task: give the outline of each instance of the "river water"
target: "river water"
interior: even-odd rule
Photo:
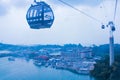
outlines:
[[[10,61],[9,62],[8,57],[4,57],[6,58],[0,58],[0,80],[93,80],[88,76],[90,75],[81,75],[75,74],[69,71],[65,70],[61,70],[50,68],[42,67],[38,67],[33,64],[32,60],[28,61],[24,60],[25,59],[16,58],[15,61]]]

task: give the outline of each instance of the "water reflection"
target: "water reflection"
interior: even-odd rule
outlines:
[[[65,70],[59,70],[53,69],[49,67],[37,67],[34,65],[32,60],[27,60],[19,58],[15,58],[15,60],[13,61],[8,60],[9,57],[3,57],[5,58],[0,58],[0,80],[90,80],[90,79],[89,75],[78,75]]]

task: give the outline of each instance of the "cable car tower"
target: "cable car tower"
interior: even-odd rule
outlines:
[[[113,33],[115,30],[115,25],[113,21],[109,21],[107,25],[105,26],[106,25],[102,25],[102,29],[105,29],[105,27],[109,27],[110,28],[109,33],[110,31],[109,42],[109,56],[110,62],[109,60],[109,64],[111,67],[114,62],[114,38]]]
[[[109,21],[107,25],[105,26],[106,25],[102,25],[102,29],[105,29],[105,27],[109,27],[110,28],[109,33],[110,31],[109,42],[109,64],[111,67],[114,62],[114,38],[113,33],[115,30],[115,23],[116,13],[118,0],[115,1],[115,6],[113,18],[113,21]]]
[[[32,4],[31,5],[27,12],[26,17],[26,19],[31,29],[39,29],[50,28],[52,25],[54,21],[54,16],[53,12],[51,8],[48,4],[43,1],[38,1],[34,0],[34,3]]]

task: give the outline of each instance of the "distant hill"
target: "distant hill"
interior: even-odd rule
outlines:
[[[31,46],[27,45],[16,45],[8,44],[0,43],[0,50],[8,50],[12,51],[21,50],[30,50],[37,51],[43,48],[61,48],[61,46],[59,45],[29,45]]]
[[[98,56],[102,56],[110,54],[109,53],[109,44],[105,44],[97,46],[95,44],[93,47],[93,53]],[[115,54],[120,54],[120,44],[114,44],[114,50]]]
[[[2,50],[17,51],[21,51],[25,50],[32,51],[39,51],[40,49],[44,49],[49,50],[57,48],[60,50],[66,51],[67,49],[78,48],[81,50],[84,48],[86,48],[80,44],[64,44],[63,46],[59,45],[16,45],[8,44],[0,43],[0,48],[1,52]],[[109,44],[102,44],[104,45],[95,46],[97,45],[91,46],[87,46],[90,47],[91,47],[93,52],[95,56],[102,56],[110,54],[109,53]],[[115,46],[114,44],[115,54],[120,54],[120,44],[115,44]]]

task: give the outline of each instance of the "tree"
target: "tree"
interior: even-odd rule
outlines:
[[[98,61],[97,64],[93,65],[95,66],[94,70],[91,71],[91,76],[95,77],[96,79],[97,80],[120,80],[120,55],[116,55],[118,56],[115,56],[115,61],[113,65],[111,66],[109,66],[109,56],[106,56],[104,60]]]

